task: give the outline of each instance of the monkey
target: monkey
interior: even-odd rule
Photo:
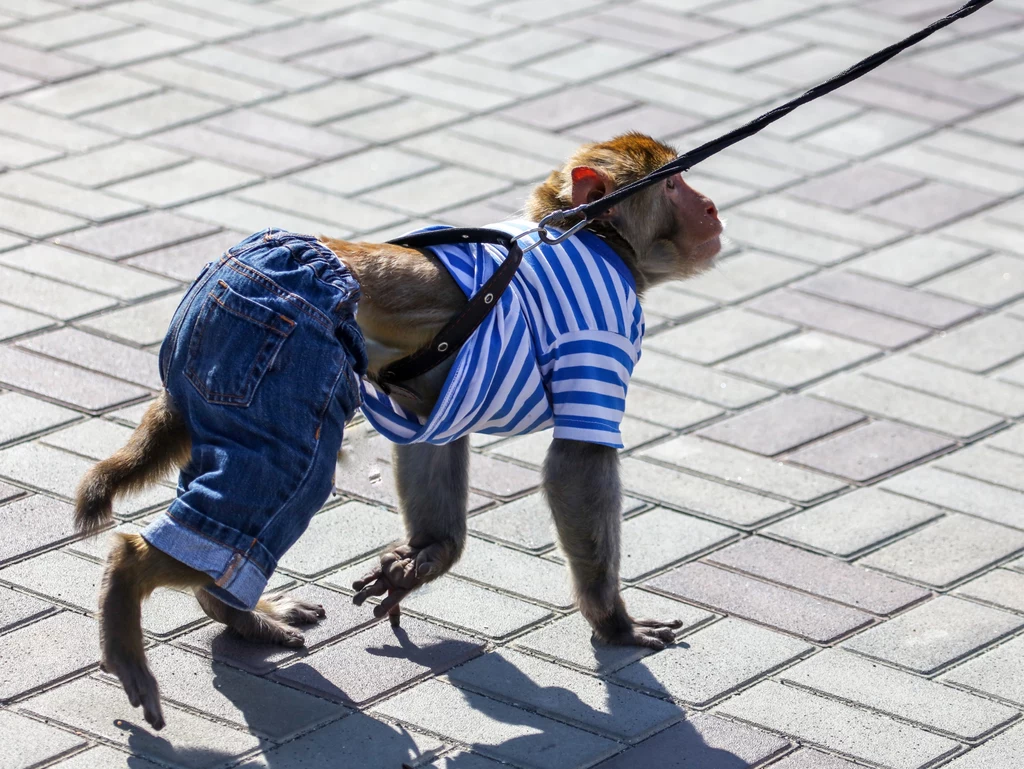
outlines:
[[[461,409],[487,402],[487,431],[515,434],[554,427],[555,435],[543,464],[542,485],[566,559],[577,606],[600,642],[662,649],[673,640],[679,620],[633,619],[619,591],[621,495],[618,429],[629,375],[640,351],[644,320],[638,303],[648,288],[707,270],[720,250],[721,223],[715,205],[676,175],[622,201],[557,250],[538,248],[519,267],[524,283],[505,291],[484,323],[445,363],[385,395],[376,376],[388,363],[423,348],[465,306],[474,287],[452,267],[460,254],[267,231],[253,235],[205,267],[181,301],[159,355],[163,388],[124,447],[86,472],[75,496],[76,529],[92,534],[110,524],[113,500],[179,468],[178,497],[144,533],[114,536],[99,596],[101,668],[118,677],[130,700],[155,730],[165,725],[158,688],[145,657],[139,604],[160,585],[192,589],[206,615],[252,641],[297,646],[305,643],[299,627],[324,617],[323,607],[295,599],[261,595],[278,557],[296,540],[332,489],[344,424],[360,404],[367,419],[390,440],[405,540],[381,553],[378,565],[353,585],[355,604],[384,595],[372,612],[397,624],[405,595],[451,570],[466,546],[469,485],[469,436],[481,423],[425,438],[440,408]],[[595,200],[651,172],[677,156],[673,148],[642,134],[628,133],[606,142],[585,144],[531,192],[524,211],[529,221]],[[478,336],[499,365],[511,349],[544,350],[545,362],[516,359],[516,368],[495,366],[488,398],[456,397],[455,380],[488,368],[483,357],[465,360]],[[560,295],[573,279],[594,301]],[[507,404],[528,395],[536,400],[529,412],[529,400],[512,417]],[[385,416],[407,432],[391,434],[383,427]],[[495,343],[495,329],[519,329]],[[478,249],[476,266],[496,263]],[[523,222],[494,225],[521,233]]]

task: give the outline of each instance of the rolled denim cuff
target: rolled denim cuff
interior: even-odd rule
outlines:
[[[269,577],[256,563],[238,550],[210,538],[176,520],[171,514],[164,513],[141,532],[141,536],[152,546],[190,567],[209,575],[215,582],[206,590],[228,605],[246,611],[253,610],[265,589]]]

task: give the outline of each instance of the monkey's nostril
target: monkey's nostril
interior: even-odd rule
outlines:
[[[711,216],[718,216],[718,211],[713,203],[706,208],[706,213]]]

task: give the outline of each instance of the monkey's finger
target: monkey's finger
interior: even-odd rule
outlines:
[[[379,605],[375,606],[373,611],[375,617],[381,618],[390,613],[392,609],[396,608],[400,601],[404,599],[411,591],[403,588],[395,588],[390,591],[388,595]]]
[[[383,573],[380,566],[376,566],[369,572],[361,578],[352,582],[352,588],[358,592],[368,585],[382,578]]]
[[[353,603],[358,606],[362,605],[369,597],[382,595],[387,592],[390,586],[385,579],[381,578],[376,581],[366,586],[353,596]]]
[[[682,621],[677,619],[675,620],[666,621],[650,619],[633,619],[633,624],[636,626],[658,628],[670,628],[674,629],[682,627]]]

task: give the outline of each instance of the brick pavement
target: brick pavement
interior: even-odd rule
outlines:
[[[94,604],[106,541],[78,540],[69,526],[69,498],[82,469],[120,445],[158,386],[154,352],[177,300],[197,268],[248,232],[270,226],[374,239],[430,222],[485,224],[517,210],[528,188],[580,141],[638,128],[690,147],[954,8],[955,0],[0,0],[0,738],[2,769],[397,767],[401,761],[437,769],[545,768],[786,769],[1015,769],[1024,764],[1024,64],[1024,1],[1001,0],[863,80],[702,165],[691,175],[728,216],[733,247],[711,274],[649,293],[647,350],[633,381],[626,424],[623,580],[634,612],[682,618],[679,644],[658,654],[595,646],[572,604],[537,480],[547,436],[475,441],[470,547],[453,574],[411,598],[400,634],[351,606],[349,581],[400,528],[386,446],[359,424],[347,434],[356,459],[339,474],[340,489],[271,583],[325,603],[329,618],[308,632],[306,651],[248,646],[211,626],[189,596],[166,590],[148,604],[143,620],[166,701],[168,728],[155,736],[97,666]],[[164,484],[117,507],[121,529],[137,530],[174,492]]]

